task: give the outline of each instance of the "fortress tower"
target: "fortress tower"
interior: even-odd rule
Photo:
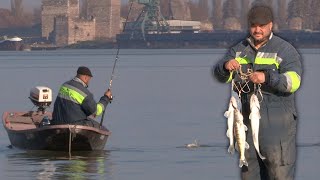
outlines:
[[[116,35],[116,34],[120,33],[120,10],[121,0],[86,0],[87,2],[87,10],[86,14],[90,17],[94,17],[96,21],[96,30],[95,34],[97,39],[115,39]]]
[[[60,16],[66,16],[72,18],[77,18],[79,15],[79,0],[42,0],[42,37],[49,39],[50,34],[53,32],[54,28],[54,21],[55,17]]]

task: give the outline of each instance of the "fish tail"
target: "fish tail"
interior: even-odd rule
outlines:
[[[247,166],[248,168],[248,163],[246,159],[241,160],[240,158],[239,162],[239,166],[240,168],[244,166],[243,165]]]
[[[258,154],[261,160],[262,158],[262,160],[267,159],[262,155],[261,155],[260,151]]]
[[[230,154],[234,154],[235,150],[234,145],[230,145],[228,149],[228,151]]]

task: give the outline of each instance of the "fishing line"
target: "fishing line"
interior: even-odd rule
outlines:
[[[111,90],[112,88],[112,84],[115,70],[116,64],[119,58],[120,46],[120,42],[118,42],[117,45],[117,50],[115,60],[113,66],[111,77],[109,82],[109,86],[108,90]],[[128,13],[125,20],[125,23],[124,23],[122,32],[124,33],[125,31],[129,16],[132,9],[133,3],[133,1],[131,1]],[[106,106],[104,109],[101,117],[100,127],[101,129],[103,121],[104,119],[104,115],[106,110]],[[112,100],[112,95],[111,98],[110,100]],[[110,102],[111,104],[111,101]]]

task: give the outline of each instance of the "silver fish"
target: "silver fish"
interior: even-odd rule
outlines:
[[[258,98],[255,94],[253,94],[250,99],[250,106],[251,114],[250,112],[249,118],[251,122],[252,136],[254,145],[257,152],[259,156],[262,160],[266,159],[265,157],[261,155],[259,148],[259,122],[261,118],[260,113],[260,104]]]
[[[228,109],[224,114],[224,115],[228,120],[227,119],[227,124],[228,128],[226,134],[229,139],[229,143],[228,152],[232,154],[234,154],[234,137],[233,132],[234,114],[234,109],[238,107],[237,106],[236,100],[234,96],[231,96]]]
[[[236,140],[236,148],[239,152],[239,167],[241,168],[243,165],[248,166],[248,163],[245,157],[245,149],[249,149],[249,145],[246,141],[246,135],[247,127],[243,122],[243,116],[239,110],[237,109],[235,109],[234,114],[234,133]]]

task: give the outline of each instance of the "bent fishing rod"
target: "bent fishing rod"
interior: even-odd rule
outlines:
[[[119,58],[120,47],[120,43],[118,41],[117,46],[117,50],[115,60],[114,62],[112,71],[111,76],[109,83],[109,87],[108,90],[111,90],[112,88],[112,84],[115,70],[116,64]],[[128,13],[126,17],[122,32],[124,33],[125,31],[129,16],[132,9],[133,3],[133,1],[131,1]],[[101,118],[100,127],[101,128],[103,123],[105,111],[106,111],[106,107],[105,107],[102,114]],[[110,104],[112,100],[113,99],[111,95],[110,99]]]

